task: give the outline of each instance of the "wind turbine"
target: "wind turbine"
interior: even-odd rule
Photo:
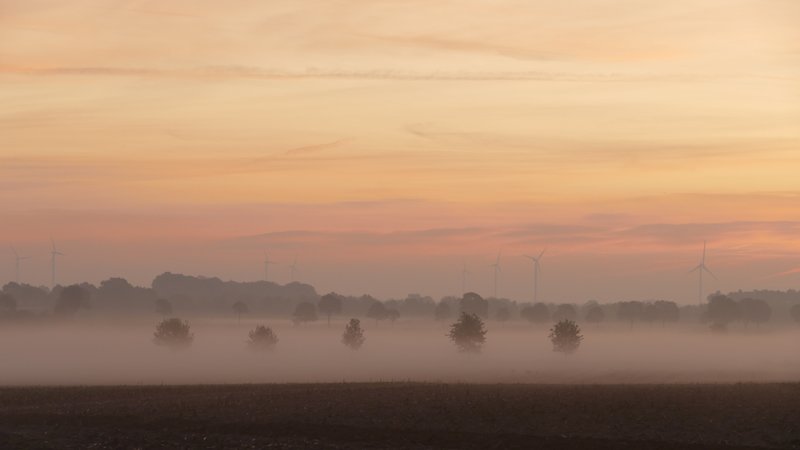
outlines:
[[[493,267],[494,271],[494,292],[493,294],[494,298],[497,298],[498,276],[500,271],[501,271],[500,266],[501,251],[499,251],[496,259],[495,263],[489,265],[489,267]]]
[[[264,251],[264,281],[268,281],[269,265],[273,265],[278,263],[270,260],[267,252],[265,251]]]
[[[702,257],[700,264],[688,272],[691,273],[697,271],[699,272],[699,304],[703,304],[703,273],[706,272],[711,275],[714,279],[718,279],[708,268],[705,263],[706,255],[706,241],[704,241]]]
[[[466,292],[466,282],[467,276],[471,273],[467,270],[466,263],[464,261],[463,266],[461,273],[462,279],[462,297]]]
[[[297,258],[295,257],[292,264],[289,266],[290,270],[290,278],[291,282],[294,282],[295,280],[297,270]]]
[[[11,249],[15,257],[16,280],[16,283],[19,284],[20,280],[20,265],[21,261],[31,258],[24,256],[20,256],[14,247],[12,245]]]
[[[64,254],[59,252],[56,247],[55,242],[51,239],[52,248],[51,255],[51,264],[52,274],[51,287],[55,287],[56,283],[56,260],[58,256],[64,256]]]
[[[538,302],[538,279],[540,271],[540,261],[546,250],[545,248],[538,256],[522,255],[526,258],[530,259],[534,264],[534,302]]]

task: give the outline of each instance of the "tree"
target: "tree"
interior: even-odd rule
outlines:
[[[259,351],[272,350],[280,340],[271,328],[261,325],[257,325],[255,329],[250,331],[248,335],[249,337],[247,344],[250,349]]]
[[[495,319],[500,322],[505,322],[509,320],[510,318],[510,312],[508,308],[504,306],[498,308],[495,314]]]
[[[710,297],[706,313],[706,318],[711,324],[712,331],[725,331],[730,323],[738,320],[741,316],[741,311],[738,303],[726,295],[719,294],[715,294]]]
[[[741,317],[745,324],[752,323],[757,325],[765,323],[769,321],[772,315],[772,308],[764,300],[749,298],[745,298],[739,301]]]
[[[79,285],[72,285],[62,289],[59,294],[58,299],[54,308],[54,314],[63,317],[74,316],[80,308],[89,306],[89,293]]]
[[[186,348],[192,344],[194,336],[190,331],[190,326],[188,322],[175,318],[172,318],[164,320],[157,325],[154,335],[154,341],[156,345],[164,346],[175,349]]]
[[[351,349],[356,350],[360,349],[365,341],[363,330],[358,319],[352,318],[346,326],[342,338],[342,343]]]
[[[642,319],[644,311],[644,304],[639,301],[628,301],[626,302],[619,302],[617,309],[617,319],[624,321],[629,322],[631,329],[633,326],[635,321]]]
[[[376,301],[372,303],[367,311],[366,316],[369,318],[374,319],[376,322],[387,319],[387,310],[385,306],[382,302],[376,300]]]
[[[790,310],[790,314],[795,321],[799,323],[800,323],[800,304],[795,304],[797,305],[792,306]]]
[[[585,316],[585,320],[590,323],[598,323],[602,322],[605,318],[605,314],[602,308],[598,305],[593,305],[588,308]]]
[[[566,320],[575,320],[578,315],[576,308],[570,304],[559,304],[554,313],[552,318],[557,321]]]
[[[444,301],[440,301],[437,305],[434,311],[434,319],[437,321],[441,321],[446,320],[451,318],[452,312],[450,306]]]
[[[401,315],[399,311],[397,309],[391,308],[387,308],[386,311],[386,318],[393,324],[399,319]]]
[[[6,314],[10,314],[16,312],[17,308],[17,302],[13,295],[4,292],[0,292],[0,315]]]
[[[462,312],[458,321],[452,324],[448,335],[461,352],[470,352],[475,353],[480,352],[482,346],[485,342],[487,332],[484,327],[484,323],[478,315]]]
[[[329,327],[330,325],[330,320],[332,315],[341,313],[342,307],[342,297],[334,292],[332,292],[321,297],[318,306],[319,311],[320,311],[327,316],[327,321]]]
[[[247,304],[242,301],[236,301],[232,306],[233,311],[237,314],[237,319],[239,324],[241,321],[241,316],[249,312],[249,308],[248,308]]]
[[[461,313],[474,314],[481,318],[488,318],[488,312],[489,306],[488,301],[482,298],[479,294],[473,292],[469,292],[464,294],[460,302]]]
[[[556,323],[550,331],[549,337],[553,345],[553,350],[557,352],[561,352],[565,354],[570,354],[575,352],[581,344],[583,337],[580,333],[580,328],[573,320],[563,320]]]
[[[520,312],[520,316],[533,323],[543,323],[547,322],[550,318],[550,314],[549,309],[545,304],[540,302],[533,305],[525,305]]]
[[[158,298],[155,303],[155,309],[157,313],[163,316],[167,316],[172,314],[173,310],[171,302],[169,300],[162,298]]]
[[[295,324],[301,324],[305,322],[310,322],[318,320],[316,308],[314,304],[307,302],[302,302],[297,305],[294,312],[293,316],[293,320]]]
[[[678,306],[675,302],[663,300],[657,300],[652,305],[652,309],[656,320],[661,322],[662,326],[667,322],[677,322],[680,317],[680,310]]]

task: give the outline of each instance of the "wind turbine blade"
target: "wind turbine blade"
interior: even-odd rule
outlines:
[[[522,256],[531,260],[534,261],[537,259],[529,255],[525,254],[526,255],[522,255]]]
[[[545,253],[547,249],[545,249],[547,248],[543,249],[537,258],[537,260],[542,258],[541,257],[545,254]]]
[[[10,248],[12,252],[15,256],[15,257],[19,258],[19,255],[13,246],[10,247]]]
[[[702,267],[703,271],[704,270],[709,274],[716,280],[718,280],[718,279],[714,273],[704,265]]]
[[[706,256],[706,242],[704,239],[703,250],[702,259],[702,263],[704,264]]]
[[[692,273],[698,270],[701,270],[703,266],[701,263],[700,265],[699,265],[687,272],[688,273]]]

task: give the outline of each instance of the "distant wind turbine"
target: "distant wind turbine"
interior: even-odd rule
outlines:
[[[691,273],[697,271],[699,274],[699,303],[702,304],[703,302],[703,273],[706,272],[711,275],[714,279],[718,279],[708,268],[705,263],[706,255],[706,241],[704,241],[703,248],[702,258],[700,264],[688,272]]]
[[[272,265],[277,264],[277,262],[270,260],[267,252],[265,250],[264,252],[264,258],[265,258],[263,263],[264,265],[264,281],[269,281],[268,275],[269,273],[269,266]]]
[[[538,302],[538,287],[539,281],[538,281],[540,270],[540,261],[546,250],[545,248],[538,256],[523,255],[524,257],[529,259],[533,261],[534,267],[534,302]]]
[[[466,282],[467,276],[471,273],[467,270],[466,263],[464,261],[463,266],[461,273],[462,279],[462,295],[466,293]]]
[[[501,251],[499,251],[496,259],[495,263],[489,265],[489,267],[493,267],[494,271],[494,292],[493,294],[494,298],[497,298],[498,280],[499,272],[501,271],[500,266]]]
[[[16,276],[15,280],[18,285],[20,281],[20,265],[21,261],[25,260],[30,258],[31,257],[24,256],[20,256],[14,247],[12,245],[11,249],[15,257],[15,262]]]
[[[56,260],[58,256],[66,256],[57,250],[55,242],[51,239],[52,248],[51,255],[51,266],[52,272],[51,287],[56,287]]]

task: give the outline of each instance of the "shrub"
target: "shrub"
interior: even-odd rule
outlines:
[[[566,319],[556,323],[550,331],[549,337],[553,345],[553,350],[557,352],[561,352],[565,354],[570,354],[576,351],[584,337],[580,333],[580,328],[574,321]]]
[[[363,330],[360,324],[360,320],[353,318],[348,323],[342,336],[342,343],[353,350],[359,350],[365,341]]]
[[[184,348],[188,347],[192,344],[194,336],[190,331],[190,327],[188,323],[177,318],[172,318],[164,320],[157,325],[154,335],[154,342],[158,345],[174,348]]]
[[[259,325],[254,330],[249,331],[249,338],[247,342],[249,348],[255,350],[272,350],[280,340],[278,338],[271,328]]]
[[[486,340],[485,336],[487,332],[484,327],[484,323],[477,314],[461,313],[459,320],[451,325],[451,329],[448,335],[461,352],[480,352],[482,346]]]

